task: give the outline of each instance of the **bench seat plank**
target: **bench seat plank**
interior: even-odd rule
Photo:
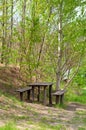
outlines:
[[[67,90],[57,90],[56,92],[52,93],[52,96],[56,96],[56,104],[61,103],[59,104],[63,104],[63,100],[64,94],[66,91]]]
[[[65,94],[64,93],[67,91],[63,90],[57,90],[56,92],[52,93],[53,96]]]

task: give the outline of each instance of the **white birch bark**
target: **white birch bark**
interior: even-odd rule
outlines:
[[[56,77],[56,90],[59,90],[60,89],[61,75],[61,59],[62,61],[61,57],[62,49],[62,44],[61,46],[62,42],[62,1],[59,5],[59,17],[58,30],[58,60],[57,64]]]

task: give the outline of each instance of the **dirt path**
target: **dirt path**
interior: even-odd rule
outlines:
[[[2,126],[9,122],[14,122],[19,129],[20,127],[20,130],[26,130],[27,127],[27,130],[52,130],[53,125],[54,126],[61,125],[67,128],[65,129],[67,130],[86,130],[86,106],[84,105],[73,103],[68,104],[64,109],[60,108],[50,107],[44,106],[40,104],[32,103],[25,103],[27,102],[21,103],[19,102],[4,96],[5,95],[0,95],[0,126]],[[14,94],[15,96],[15,89],[22,84],[21,79],[19,73],[19,69],[14,67],[9,68],[3,67],[1,68],[0,69],[0,89],[4,94],[7,93],[7,94],[11,93],[13,97]],[[53,130],[57,130],[55,126],[53,129]],[[60,130],[65,130],[64,128]],[[83,128],[84,129],[79,129],[79,128]],[[42,125],[43,129],[41,127]]]
[[[27,128],[27,130],[32,130],[36,127],[38,129],[39,126],[37,124],[43,123],[42,124],[50,125],[54,126],[59,124],[66,127],[66,130],[78,130],[80,126],[81,127],[85,129],[86,129],[86,106],[84,105],[74,103],[70,103],[65,109],[60,108],[50,107],[44,106],[40,104],[28,103],[16,103],[11,100],[7,99],[9,98],[4,98],[4,96],[0,97],[0,126],[4,125],[6,123],[11,121],[15,122],[18,128],[20,128],[20,130],[23,130]],[[53,129],[48,129],[51,130]],[[41,130],[41,128],[39,129]]]

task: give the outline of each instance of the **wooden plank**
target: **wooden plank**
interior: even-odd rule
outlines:
[[[27,99],[30,100],[30,90],[27,90]]]
[[[20,100],[23,101],[23,92],[20,92]]]
[[[49,105],[52,106],[52,94],[51,96],[52,90],[52,85],[49,85]]]
[[[62,95],[67,91],[63,90],[59,90],[51,94],[54,96],[58,95]]]
[[[38,99],[38,103],[40,100],[40,85],[38,88],[38,98],[37,96]]]
[[[51,82],[37,82],[33,83],[30,83],[27,85],[32,86],[46,86],[53,85],[53,83]]]
[[[44,86],[44,99],[43,104],[46,105],[46,86]]]
[[[33,89],[30,87],[25,87],[27,88],[22,88],[15,91],[17,92],[23,92]]]

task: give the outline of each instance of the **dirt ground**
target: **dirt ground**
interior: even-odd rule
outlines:
[[[38,130],[38,126],[36,124],[42,123],[43,124],[50,125],[54,126],[60,124],[66,127],[66,130],[78,130],[80,129],[78,128],[83,128],[79,130],[85,130],[86,130],[86,105],[82,105],[78,103],[69,103],[63,108],[59,108],[54,106],[52,107],[45,106],[40,103],[41,104],[35,103],[34,103],[22,102],[24,103],[18,102],[14,99],[14,100],[3,94],[0,94],[0,126],[2,126],[11,121],[15,122],[18,128],[20,128],[20,130],[25,130],[27,127],[27,130],[33,130]],[[11,69],[3,67],[2,69],[0,66],[0,89],[3,93],[7,93],[12,95],[16,97],[17,97],[17,95],[14,90],[22,84],[22,82],[21,78],[19,74],[19,69],[14,67],[15,68],[11,68]],[[53,130],[51,129],[50,129],[48,130]],[[35,128],[36,126],[36,129]]]
[[[21,129],[19,130],[25,130],[27,128],[29,130],[33,130],[35,126],[36,128],[39,127],[35,125],[38,123],[43,123],[45,124],[54,126],[60,124],[66,127],[66,130],[77,130],[81,127],[86,129],[86,106],[84,105],[73,103],[67,104],[69,105],[64,108],[58,108],[45,106],[41,104],[31,103],[24,102],[24,103],[20,105],[21,104],[16,103],[12,100],[7,98],[2,95],[0,98],[0,126],[2,126],[8,122],[12,121],[15,122],[16,122],[17,127]],[[33,122],[34,123],[29,123],[29,122]]]

